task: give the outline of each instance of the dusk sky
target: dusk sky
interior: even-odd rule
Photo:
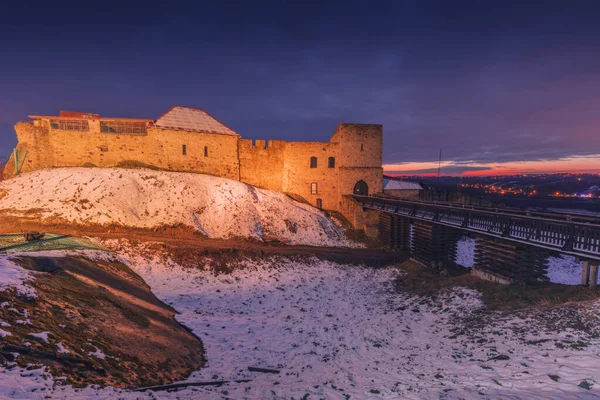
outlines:
[[[354,1],[313,3],[281,1],[141,2],[47,2],[7,1],[0,13],[0,157],[8,156],[17,142],[13,125],[31,114],[56,115],[61,110],[96,112],[103,116],[155,118],[174,104],[203,108],[247,138],[326,141],[340,121],[384,124],[384,165],[387,172],[422,173],[437,171],[438,149],[443,148],[443,174],[483,174],[572,171],[600,172],[600,6],[597,2],[503,1],[414,1]]]

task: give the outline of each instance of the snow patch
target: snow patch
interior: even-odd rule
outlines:
[[[70,351],[60,342],[56,344],[58,351],[58,353],[70,353]]]
[[[556,257],[552,256],[548,258],[548,270],[547,275],[550,279],[551,282],[569,285],[577,285],[581,284],[581,280],[583,268],[583,263],[576,260],[575,256],[565,255],[560,255]],[[597,283],[600,283],[600,277],[599,275]]]
[[[0,292],[14,287],[18,295],[28,298],[37,298],[37,292],[26,283],[32,278],[33,273],[24,269],[11,261],[9,257],[4,255],[0,255]]]
[[[34,337],[42,340],[46,342],[47,343],[49,343],[49,339],[48,338],[49,332],[45,331],[44,332],[36,333],[29,333],[28,336]]]
[[[474,265],[474,257],[475,243],[475,239],[471,238],[465,236],[458,241],[457,246],[457,254],[456,263],[467,268],[472,268]]]
[[[103,359],[102,360],[106,358],[106,356],[100,349],[96,348],[97,349],[93,352],[88,352],[88,355],[93,356],[99,359]]]

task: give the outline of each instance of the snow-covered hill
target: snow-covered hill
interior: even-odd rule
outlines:
[[[293,398],[362,399],[600,399],[600,371],[597,367],[600,349],[598,301],[527,309],[506,313],[487,310],[478,291],[459,287],[441,291],[433,297],[414,296],[395,283],[403,273],[398,267],[369,268],[355,265],[343,265],[316,259],[290,259],[282,257],[238,261],[230,272],[213,273],[211,257],[200,260],[195,268],[177,264],[169,255],[146,244],[111,239],[102,242],[106,247],[115,250],[116,254],[86,252],[89,260],[124,262],[146,282],[158,299],[172,306],[178,312],[175,317],[203,341],[207,363],[184,381],[199,382],[242,379],[222,386],[188,387],[175,392],[159,391],[136,392],[95,385],[78,388],[64,384],[63,379],[40,365],[19,366],[13,362],[0,365],[0,399],[122,399],[127,400],[174,399],[289,399]],[[28,341],[43,340],[47,345],[75,349],[80,348],[31,326],[1,319],[5,315],[29,318],[28,310],[14,304],[16,297],[4,296],[9,300],[1,303],[0,332],[13,339],[19,331],[26,330]],[[37,274],[25,270],[10,259],[24,254],[0,257],[0,265],[17,272],[10,286],[29,286],[28,274]],[[248,367],[279,369],[278,375],[251,371]],[[66,256],[67,252],[52,252],[54,256]],[[48,251],[37,255],[49,256]]]
[[[294,201],[284,194],[256,188],[237,181],[206,175],[145,170],[86,168],[61,168],[43,170],[21,175],[0,183],[0,211],[1,215],[24,216],[39,213],[42,218],[61,218],[76,223],[119,224],[124,226],[150,228],[158,226],[183,224],[194,228],[212,238],[230,238],[234,237],[262,239],[275,238],[291,244],[303,244],[325,246],[347,246],[353,244],[344,237],[342,230],[320,210],[305,204]]]
[[[600,371],[597,367],[600,342],[597,333],[599,301],[581,303],[576,306],[545,307],[504,313],[486,310],[480,292],[458,287],[440,292],[433,297],[415,296],[394,284],[403,271],[395,267],[369,268],[312,259],[275,258],[241,261],[231,272],[214,274],[209,258],[192,268],[177,264],[169,255],[143,244],[134,244],[121,240],[107,240],[102,244],[117,251],[117,257],[143,278],[157,297],[177,310],[176,319],[194,332],[203,341],[207,365],[188,376],[187,382],[223,380],[250,380],[221,386],[189,387],[176,392],[159,391],[142,393],[90,386],[80,389],[58,384],[59,379],[38,368],[0,367],[0,398],[113,399],[282,399],[320,398],[337,399],[598,399],[600,395]],[[250,371],[248,367],[279,369],[279,375]]]

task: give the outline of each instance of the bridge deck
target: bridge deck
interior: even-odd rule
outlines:
[[[463,230],[547,249],[588,259],[600,260],[600,218],[569,214],[541,212],[533,212],[509,209],[476,207],[457,205],[446,203],[422,202],[371,196],[352,195],[354,199],[362,203],[364,208],[452,227]]]

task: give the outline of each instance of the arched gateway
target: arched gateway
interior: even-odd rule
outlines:
[[[360,180],[355,184],[353,193],[357,195],[368,195],[368,186],[366,182],[362,180]]]

